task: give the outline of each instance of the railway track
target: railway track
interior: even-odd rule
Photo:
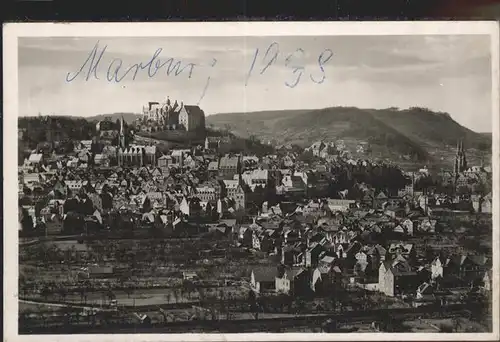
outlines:
[[[428,307],[393,309],[382,309],[362,311],[350,311],[341,313],[314,315],[304,315],[292,317],[286,317],[255,319],[225,320],[199,320],[162,323],[156,323],[148,325],[135,324],[131,323],[124,324],[110,322],[104,325],[89,326],[84,324],[67,326],[62,325],[56,326],[34,327],[20,327],[19,334],[64,334],[69,333],[73,334],[112,333],[162,333],[215,332],[222,333],[241,332],[284,331],[292,329],[296,331],[302,328],[320,328],[325,321],[329,319],[334,320],[340,324],[363,324],[380,321],[381,317],[390,316],[392,320],[409,320],[421,318],[443,318],[462,317],[467,315],[467,306],[463,304],[456,304],[439,309],[435,307]]]

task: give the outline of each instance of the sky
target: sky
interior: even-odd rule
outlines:
[[[188,105],[199,105],[207,115],[219,113],[290,109],[311,109],[338,106],[354,106],[362,108],[378,108],[419,106],[449,113],[460,124],[479,132],[491,132],[491,70],[490,37],[481,35],[419,36],[317,36],[247,37],[83,38],[50,38],[28,37],[19,38],[18,64],[19,70],[19,112],[20,116],[59,115],[89,116],[121,112],[140,113],[148,101],[163,101],[168,97]]]

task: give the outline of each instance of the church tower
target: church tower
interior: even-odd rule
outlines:
[[[120,124],[119,139],[119,148],[120,146],[123,150],[125,147],[125,131],[123,115],[120,120]]]
[[[457,150],[455,158],[454,171],[455,178],[458,178],[459,173],[464,172],[467,168],[467,162],[464,149],[463,142],[464,141],[459,141],[457,145]]]
[[[461,143],[461,156],[460,167],[460,171],[462,172],[467,170],[467,162],[464,148],[463,141]]]

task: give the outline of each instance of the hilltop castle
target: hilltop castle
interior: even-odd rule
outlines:
[[[198,105],[184,105],[182,101],[179,105],[176,100],[173,104],[168,97],[164,102],[149,102],[147,106],[143,106],[143,114],[142,123],[149,127],[151,131],[168,130],[174,130],[197,131],[205,129],[205,114]]]

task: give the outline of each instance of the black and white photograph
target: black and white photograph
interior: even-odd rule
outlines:
[[[4,113],[4,301],[4,321],[12,338],[89,339],[146,340],[157,335],[163,339],[318,339],[428,339],[494,340],[498,336],[498,24],[485,22],[410,22],[402,23],[300,23],[40,24],[7,24],[4,31],[5,108]]]

